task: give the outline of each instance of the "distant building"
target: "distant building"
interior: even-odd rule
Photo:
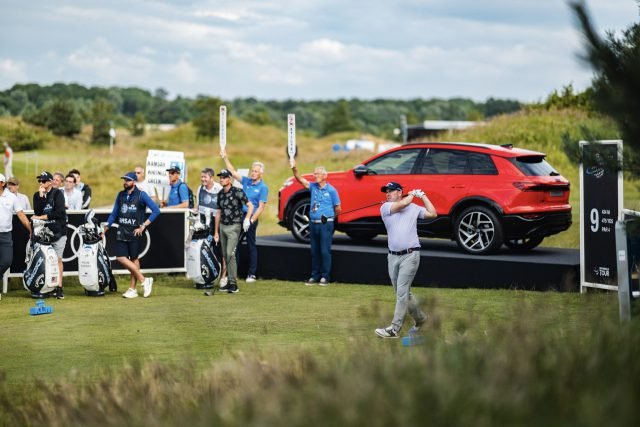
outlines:
[[[426,120],[420,124],[414,125],[406,125],[406,135],[407,141],[412,141],[434,136],[448,132],[466,129],[477,125],[483,122],[469,121],[457,121],[435,120]]]

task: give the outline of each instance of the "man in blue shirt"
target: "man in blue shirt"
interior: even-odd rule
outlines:
[[[137,280],[143,284],[144,298],[149,297],[152,291],[153,279],[149,277],[145,278],[140,269],[139,254],[141,250],[142,236],[147,228],[160,213],[160,209],[150,198],[147,193],[139,190],[136,186],[137,178],[135,172],[130,172],[123,176],[123,190],[117,195],[112,212],[109,217],[105,231],[117,220],[118,225],[115,252],[117,261],[129,271],[131,275],[130,288],[123,294],[123,298],[135,298],[139,296],[136,288]],[[146,219],[146,208],[151,208],[151,215]]]
[[[246,283],[256,282],[257,260],[257,255],[256,236],[259,217],[264,210],[268,195],[268,188],[262,179],[264,171],[264,164],[260,162],[253,162],[248,177],[241,176],[233,166],[230,161],[224,148],[221,152],[221,156],[225,162],[227,168],[235,179],[241,182],[244,191],[248,199],[254,207],[254,211],[250,219],[250,225],[246,234],[248,249],[248,269]]]
[[[189,208],[189,197],[187,184],[183,185],[183,182],[180,178],[181,170],[179,166],[173,166],[166,170],[169,175],[170,191],[166,201],[161,201],[161,207],[178,208]]]
[[[294,176],[298,182],[310,191],[310,212],[309,216],[310,228],[310,239],[312,262],[312,269],[311,276],[304,284],[310,286],[317,284],[321,286],[325,286],[330,282],[331,262],[331,246],[334,229],[334,223],[341,211],[340,200],[337,190],[327,182],[327,170],[321,166],[314,169],[315,182],[309,182],[298,173],[295,160],[291,159],[291,166]]]

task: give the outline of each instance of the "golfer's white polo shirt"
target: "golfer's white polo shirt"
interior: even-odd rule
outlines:
[[[5,188],[0,197],[0,232],[6,233],[12,231],[12,226],[14,212],[15,213],[23,210],[21,206],[17,202],[17,197],[6,188]]]

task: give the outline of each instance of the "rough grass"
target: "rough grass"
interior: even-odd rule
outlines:
[[[459,426],[530,425],[633,426],[640,382],[640,336],[637,322],[619,325],[615,295],[608,293],[573,294],[467,290],[415,289],[431,316],[422,346],[402,347],[400,340],[382,340],[374,336],[372,328],[388,323],[394,302],[390,287],[347,285],[309,288],[297,283],[259,282],[235,295],[201,296],[180,279],[161,279],[153,298],[128,301],[112,296],[97,300],[77,296],[77,289],[69,289],[70,298],[56,303],[53,316],[27,317],[26,309],[30,302],[17,290],[2,300],[0,355],[4,372],[0,387],[0,425],[127,425],[324,426],[455,425]],[[6,369],[17,364],[31,376]],[[35,354],[24,364],[25,348]]]

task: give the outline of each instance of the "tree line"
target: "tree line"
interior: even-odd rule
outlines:
[[[523,107],[518,101],[489,98],[484,103],[462,98],[442,99],[425,99],[417,98],[409,100],[378,99],[372,100],[350,99],[308,101],[302,100],[259,100],[255,98],[238,98],[227,100],[206,96],[198,96],[194,99],[179,96],[169,100],[167,91],[161,88],[153,92],[135,87],[87,87],[77,84],[56,83],[48,86],[33,84],[17,84],[7,90],[0,92],[0,115],[21,116],[25,122],[47,128],[57,135],[72,136],[80,132],[82,125],[88,123],[102,129],[95,142],[108,141],[109,124],[129,127],[134,134],[143,134],[145,123],[170,123],[177,124],[193,122],[201,137],[213,137],[217,132],[217,120],[210,121],[217,112],[217,106],[224,104],[228,106],[229,114],[253,124],[284,127],[287,113],[295,112],[298,130],[319,136],[341,131],[355,131],[393,138],[393,129],[399,127],[401,115],[406,116],[409,124],[419,123],[425,120],[479,120],[497,115],[518,111]]]

